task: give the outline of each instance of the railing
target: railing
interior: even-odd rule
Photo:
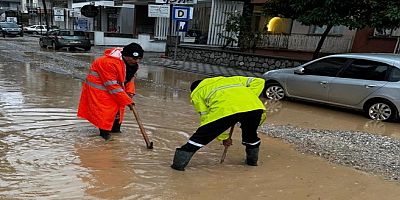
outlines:
[[[259,47],[264,48],[271,48],[286,49],[288,48],[289,40],[290,35],[275,35],[272,34],[268,35],[263,35]]]
[[[322,36],[307,35],[294,34],[290,35],[265,35],[260,43],[258,47],[263,48],[273,48],[293,50],[304,51],[309,51],[311,52],[315,50],[319,41]],[[321,52],[328,53],[341,53],[350,52],[353,39],[351,36],[328,36],[325,40],[321,50]]]
[[[394,52],[396,54],[400,54],[400,37],[397,37],[397,41]]]

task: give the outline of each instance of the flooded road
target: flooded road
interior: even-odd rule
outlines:
[[[121,134],[114,134],[114,140],[106,144],[98,135],[98,130],[87,122],[76,118],[76,109],[79,99],[81,84],[80,78],[86,71],[86,67],[68,68],[68,64],[59,63],[64,74],[50,72],[58,69],[46,71],[46,62],[41,59],[54,54],[51,50],[41,51],[34,46],[30,52],[31,57],[21,56],[24,62],[6,60],[0,56],[0,199],[255,199],[398,199],[400,184],[350,168],[332,164],[317,157],[302,154],[296,151],[289,145],[260,133],[262,141],[259,166],[251,167],[244,165],[244,147],[240,145],[239,130],[234,131],[234,144],[229,150],[224,164],[218,164],[223,148],[217,141],[198,151],[184,172],[173,171],[170,166],[175,148],[182,145],[197,127],[198,119],[190,103],[187,89],[192,81],[204,76],[143,64],[138,72],[136,105],[147,132],[154,143],[154,150],[147,150],[134,118],[128,109]],[[276,124],[289,124],[310,128],[358,130],[366,131],[365,126],[369,121],[358,114],[305,104],[284,101],[274,105],[270,105],[267,123]],[[385,123],[382,130],[379,125],[369,130],[374,133],[397,137],[398,124]],[[60,59],[67,60],[71,63],[85,64],[91,60],[90,55],[82,58],[68,52],[56,53]],[[51,60],[49,66],[57,62]]]

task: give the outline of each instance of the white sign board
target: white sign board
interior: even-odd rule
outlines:
[[[170,6],[168,5],[159,5],[149,4],[148,7],[148,17],[158,17],[169,18],[170,16]]]
[[[64,16],[64,9],[62,9],[54,8],[54,15]]]
[[[54,16],[54,21],[56,21],[60,22],[64,21],[64,16]]]
[[[178,4],[182,5],[191,4],[197,4],[197,0],[156,0],[156,3],[169,4]]]
[[[81,17],[81,13],[80,10],[76,9],[71,9],[73,10],[69,10],[69,17]]]

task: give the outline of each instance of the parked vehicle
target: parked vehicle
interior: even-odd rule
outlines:
[[[0,32],[5,39],[6,35],[10,35],[14,36],[19,35],[22,37],[23,35],[23,31],[21,27],[17,24],[13,22],[0,22]]]
[[[59,48],[67,47],[71,49],[80,48],[84,49],[85,51],[89,51],[91,48],[91,44],[89,39],[86,35],[84,31],[70,30],[54,30],[56,31],[51,31],[46,35],[41,37],[39,41],[40,46],[43,48],[49,47],[53,47],[56,50],[61,49]]]
[[[30,25],[32,26],[24,27],[24,31],[25,33],[37,35],[38,34],[45,34],[47,31],[47,29],[45,25]]]
[[[263,93],[266,98],[278,100],[288,97],[306,100],[364,111],[368,117],[374,120],[379,120],[386,121],[399,119],[400,101],[400,55],[390,54],[371,54],[340,54],[328,56],[306,63],[296,68],[272,70],[267,72],[263,75],[266,81],[266,85]]]
[[[24,32],[26,33],[35,35],[40,34],[42,35],[47,33],[47,26],[45,25],[30,25],[32,26],[24,27]],[[48,31],[52,31],[60,29],[56,26],[50,26],[50,30]]]

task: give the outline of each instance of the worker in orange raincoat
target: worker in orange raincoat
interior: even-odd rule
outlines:
[[[111,132],[120,132],[120,128],[124,115],[125,107],[134,104],[132,98],[135,93],[134,76],[138,68],[138,63],[143,56],[144,51],[140,45],[136,43],[132,43],[122,48],[116,48],[106,49],[103,56],[96,59],[92,64],[89,72],[83,84],[77,115],[89,121],[100,130],[100,136],[104,138],[107,141],[111,139]]]

